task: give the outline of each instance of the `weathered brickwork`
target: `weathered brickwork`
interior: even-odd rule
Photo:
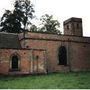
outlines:
[[[71,45],[71,49],[70,47],[71,51],[70,55],[71,54],[70,56],[71,62],[71,67],[73,71],[81,71],[79,70],[83,71],[90,70],[90,44],[82,43],[74,43],[74,41]],[[75,53],[72,53],[73,52]]]
[[[55,72],[59,72],[76,71],[90,71],[90,38],[88,37],[83,37],[82,34],[82,22],[80,18],[72,18],[74,19],[70,19],[64,22],[64,33],[66,34],[62,35],[49,34],[37,33],[27,32],[25,33],[25,37],[23,37],[23,33],[19,34],[18,37],[15,35],[13,36],[18,38],[16,39],[14,37],[14,40],[18,40],[16,41],[17,45],[16,49],[14,44],[14,47],[8,47],[4,45],[5,46],[1,47],[3,44],[0,46],[0,74],[33,74],[42,73]],[[59,55],[61,55],[59,51],[60,47],[61,47],[64,46],[66,50],[66,57],[67,65],[62,64],[62,62],[60,65]],[[12,46],[13,45],[9,43],[8,45]],[[19,43],[18,45],[18,41],[19,39]],[[65,51],[61,51],[64,53]],[[63,60],[64,55],[63,58],[62,56],[61,56]],[[67,26],[68,24],[69,26],[69,27]],[[9,41],[10,43],[10,40]],[[13,42],[13,39],[12,41]],[[5,41],[4,42],[5,44]]]
[[[46,70],[44,69],[45,67],[45,62],[44,51],[42,50],[24,50],[26,49],[22,50],[18,50],[14,49],[16,50],[12,49],[0,49],[0,73],[3,74],[14,74],[12,73],[17,74],[25,74],[40,73],[46,73]],[[18,69],[19,68],[18,70],[13,72],[12,69],[12,57],[15,55],[17,55],[19,60],[18,67],[19,65]],[[36,57],[38,54],[38,60],[37,62]]]
[[[25,40],[22,40],[21,42],[23,46],[24,41],[25,41],[26,48],[28,46],[29,48],[44,49],[46,50],[46,56],[47,60],[46,58],[48,64],[47,67],[48,65],[48,70],[51,72],[62,71],[64,69],[70,71],[70,70],[73,71],[81,71],[90,69],[90,41],[89,43],[90,39],[90,38],[84,38],[82,37],[78,38],[80,37],[59,36],[57,34],[57,38],[55,34],[55,36],[56,39],[55,40],[51,38],[54,36],[54,35],[51,35],[47,34],[49,35],[43,34],[42,35],[41,33],[39,38],[39,36],[37,38],[39,39],[36,39],[35,35],[36,37],[36,33],[30,33],[31,38],[27,37],[27,39]],[[68,65],[64,67],[63,65],[58,65],[58,51],[60,50],[58,50],[60,46],[65,46],[67,50],[67,63]],[[46,38],[50,37],[48,41],[48,39],[44,39],[44,37]],[[37,34],[38,35],[40,35],[39,34]]]

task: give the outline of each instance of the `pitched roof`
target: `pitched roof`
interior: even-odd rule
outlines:
[[[19,43],[18,35],[16,34],[6,33],[0,32],[0,48],[21,48],[20,41]]]

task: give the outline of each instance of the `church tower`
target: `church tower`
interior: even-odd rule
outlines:
[[[65,21],[64,20],[63,26],[64,24],[64,35],[70,35],[79,36],[83,36],[82,23],[82,19],[80,18],[75,18],[73,17],[69,19]]]

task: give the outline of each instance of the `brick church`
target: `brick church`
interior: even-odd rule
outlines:
[[[23,37],[23,33],[18,34],[6,33],[1,32],[0,35],[0,74],[8,75],[8,74],[12,75],[13,74],[33,74],[44,73],[55,72],[59,72],[78,71],[90,71],[90,37],[83,37],[82,23],[82,19],[80,18],[71,18],[63,22],[64,28],[64,35],[48,34],[43,33],[27,32],[25,33],[25,37]]]

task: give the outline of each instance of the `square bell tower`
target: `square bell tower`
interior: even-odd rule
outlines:
[[[64,28],[64,35],[68,35],[79,36],[83,36],[82,23],[82,19],[81,18],[77,18],[73,17],[69,19],[65,21],[64,22],[63,24]]]

